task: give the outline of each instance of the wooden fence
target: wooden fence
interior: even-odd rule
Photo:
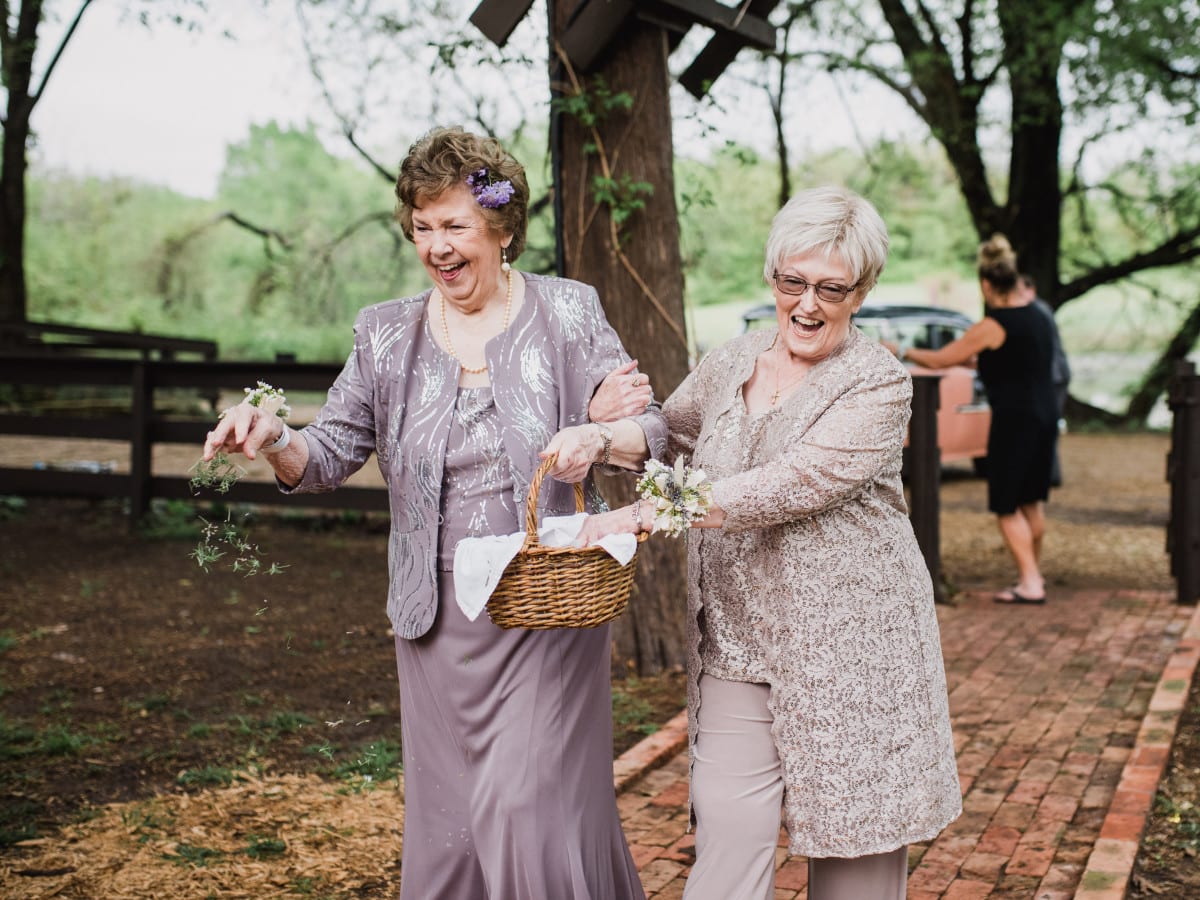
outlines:
[[[0,323],[0,345],[7,351],[28,355],[67,356],[88,355],[95,352],[110,356],[132,356],[144,359],[172,360],[182,356],[198,356],[201,360],[216,361],[218,352],[216,341],[192,339],[170,336],[64,325],[46,322],[31,321],[18,324]]]
[[[0,412],[0,434],[117,440],[130,445],[129,473],[26,469],[0,465],[0,494],[128,498],[132,523],[144,516],[153,498],[187,499],[193,496],[186,476],[155,476],[151,467],[152,445],[159,443],[201,445],[214,420],[212,413],[203,417],[171,414],[157,401],[160,391],[191,391],[195,398],[214,397],[219,390],[237,391],[260,380],[287,387],[289,392],[326,391],[342,368],[338,365],[273,362],[189,362],[165,360],[70,357],[48,358],[44,354],[0,355],[0,382],[17,388],[78,386],[93,389],[123,389],[109,412],[98,406],[86,412],[59,411],[48,414]],[[944,594],[941,575],[939,516],[940,463],[937,442],[938,376],[914,376],[914,404],[909,446],[905,449],[914,528],[940,600]],[[240,481],[222,498],[228,501],[344,509],[387,510],[387,494],[384,489],[343,487],[334,492],[296,498],[281,494],[273,483]]]
[[[1173,413],[1172,437],[1167,466],[1167,478],[1170,483],[1170,513],[1167,532],[1167,550],[1171,563],[1171,573],[1177,582],[1177,601],[1182,604],[1190,604],[1200,600],[1200,376],[1191,362],[1179,362],[1168,386],[1168,404]]]
[[[175,415],[165,412],[155,395],[165,391],[191,391],[196,398],[215,397],[218,390],[239,390],[260,380],[286,385],[290,391],[326,391],[342,368],[336,365],[287,362],[191,362],[77,357],[49,359],[41,355],[0,355],[0,383],[26,387],[46,386],[124,389],[115,404],[98,404],[94,410],[34,414],[17,412],[0,414],[0,434],[118,440],[130,445],[129,473],[115,473],[0,467],[0,494],[128,497],[132,521],[138,520],[148,509],[152,498],[184,499],[193,497],[186,476],[155,476],[151,469],[151,450],[155,443],[189,444],[199,448],[215,416]],[[387,494],[383,489],[345,487],[333,493],[305,495],[303,501],[289,500],[271,483],[240,481],[224,498],[231,502],[282,503],[325,508],[387,510]]]

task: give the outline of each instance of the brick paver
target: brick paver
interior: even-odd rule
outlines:
[[[932,842],[910,847],[909,900],[1003,897],[1058,898],[1121,896],[1177,722],[1181,699],[1200,650],[1200,612],[1176,605],[1166,592],[1096,591],[1054,592],[1046,607],[993,604],[988,595],[971,595],[938,610],[965,813]],[[632,782],[625,761],[619,802],[625,829],[650,899],[679,898],[695,851],[687,829],[686,752],[679,752],[663,766]],[[806,896],[807,870],[804,859],[788,857],[781,833],[775,900],[797,900]],[[661,757],[664,746],[678,746],[685,720],[675,719],[652,751]]]

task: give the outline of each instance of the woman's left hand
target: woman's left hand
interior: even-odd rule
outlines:
[[[638,360],[631,360],[627,363],[618,367],[608,374],[597,388],[589,405],[589,419],[594,422],[613,422],[619,419],[641,415],[653,400],[653,391],[647,375],[637,371]]]
[[[557,459],[549,474],[558,481],[572,483],[581,481],[586,477],[591,466],[603,457],[603,441],[599,428],[593,424],[566,427],[552,437],[546,448],[539,453],[539,457],[544,460],[557,453]]]

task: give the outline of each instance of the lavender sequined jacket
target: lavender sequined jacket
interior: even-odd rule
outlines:
[[[303,429],[311,455],[302,479],[292,490],[299,493],[329,491],[339,486],[375,452],[389,492],[390,511],[388,615],[396,634],[411,640],[429,631],[436,613],[439,510],[445,451],[458,388],[459,363],[435,343],[425,311],[431,291],[416,296],[389,301],[363,309],[355,322],[355,346],[314,422]],[[559,429],[588,422],[587,406],[597,386],[610,371],[630,358],[603,314],[595,289],[576,281],[526,274],[525,300],[507,331],[488,342],[486,352],[496,406],[505,424],[503,437],[510,460],[517,504],[523,504],[539,461],[537,454]],[[574,513],[573,487],[547,478],[539,494],[539,507],[552,515]],[[645,432],[652,456],[662,456],[666,442],[666,423],[656,403],[635,419]],[[585,485],[590,509],[601,501],[590,480]]]

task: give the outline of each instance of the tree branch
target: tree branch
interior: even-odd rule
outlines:
[[[1058,306],[1085,293],[1094,288],[1144,270],[1180,264],[1200,257],[1200,227],[1194,227],[1177,233],[1152,250],[1133,254],[1123,260],[1096,267],[1076,279],[1061,286],[1057,298]]]
[[[58,45],[43,75],[36,91],[31,94],[29,106],[31,111],[39,100],[47,84],[67,45],[80,23],[83,14],[94,0],[83,0],[73,20]]]
[[[389,170],[368,153],[356,140],[353,128],[349,127],[347,123],[343,122],[343,134],[352,147],[367,163],[374,171],[391,184],[396,184],[397,174]]]

